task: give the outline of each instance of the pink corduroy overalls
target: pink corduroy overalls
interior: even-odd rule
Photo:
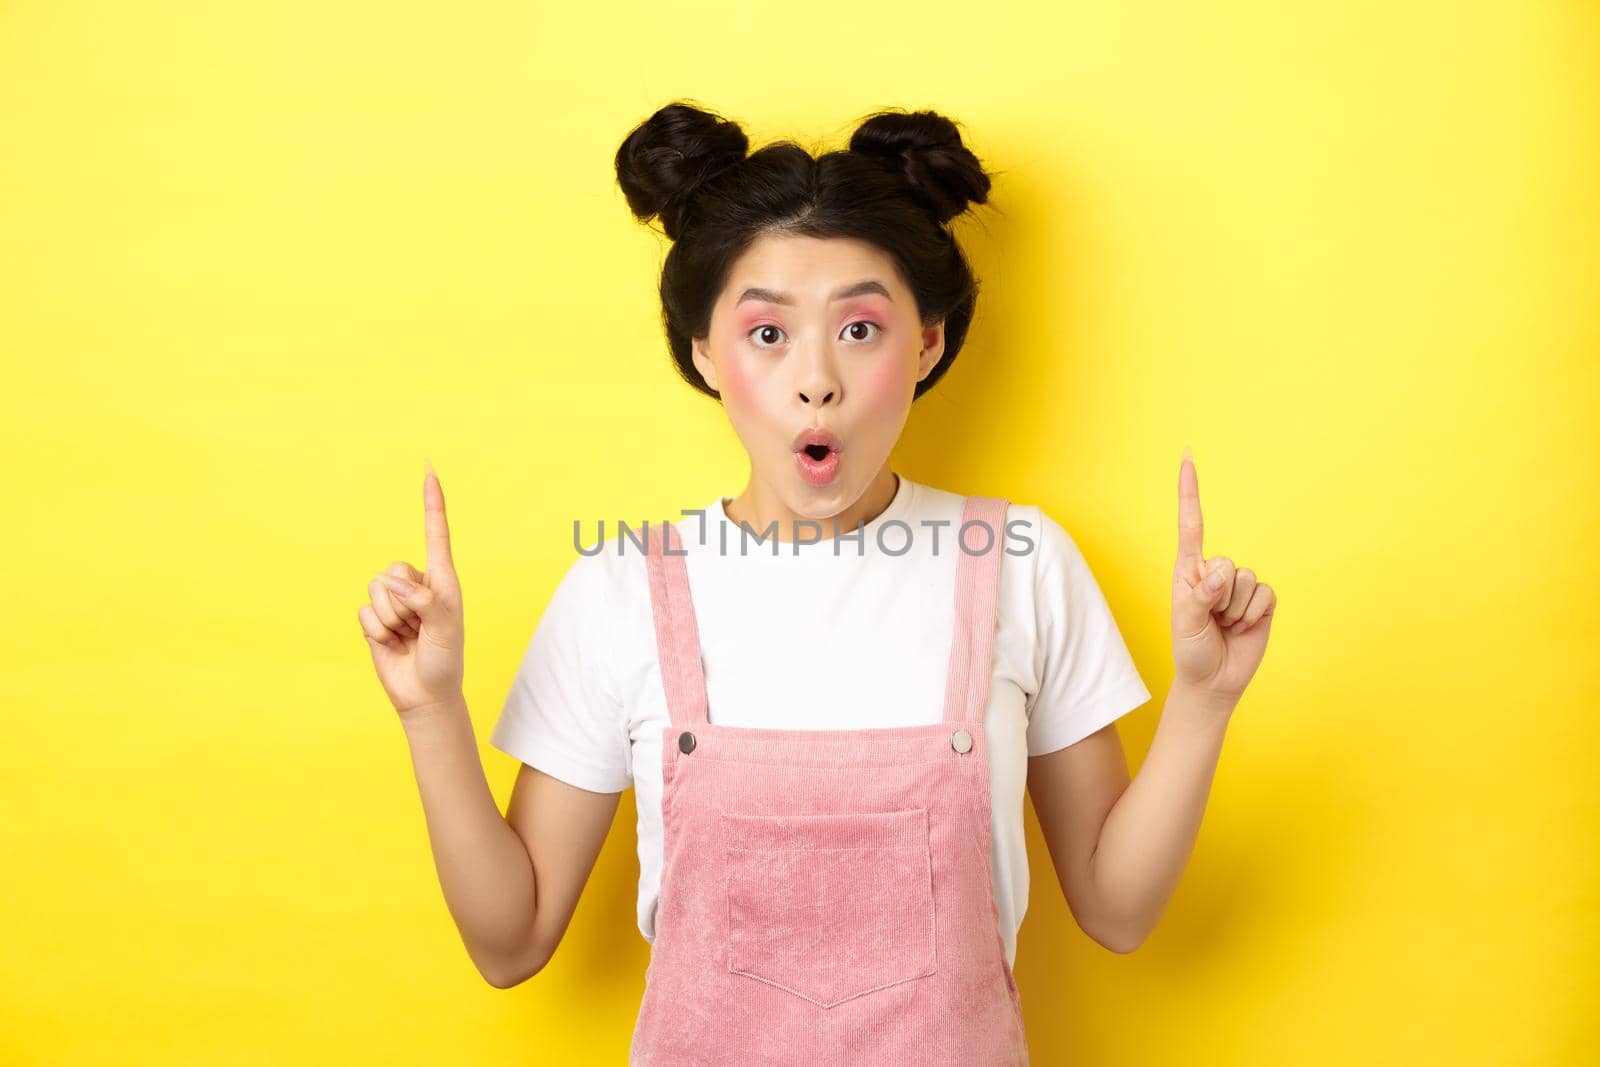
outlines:
[[[663,738],[663,860],[652,950],[631,1049],[634,1066],[698,1064],[1006,1067],[1029,1063],[1020,999],[1001,941],[991,873],[991,804],[984,728],[1007,500],[969,496],[956,542],[955,625],[941,720],[926,726],[831,730],[732,727],[709,722],[699,643],[682,548],[670,523],[646,529],[646,562],[660,665],[670,721]],[[664,553],[662,536],[669,531],[674,548]]]

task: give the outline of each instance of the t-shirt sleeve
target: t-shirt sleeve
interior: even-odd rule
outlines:
[[[1035,670],[1039,685],[1028,704],[1027,755],[1041,756],[1071,745],[1149,701],[1152,696],[1140,676],[1103,593],[1076,543],[1062,526],[1041,510],[1035,593],[1037,635]]]
[[[631,782],[630,744],[626,719],[615,681],[613,652],[608,628],[609,606],[606,561],[600,556],[578,556],[561,579],[534,630],[490,738],[491,745],[514,758],[577,787],[596,792],[622,792]]]

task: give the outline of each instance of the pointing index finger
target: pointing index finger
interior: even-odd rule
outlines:
[[[426,462],[424,490],[426,550],[426,569],[431,570],[437,565],[444,570],[453,570],[448,527],[442,488],[430,463]]]
[[[1202,545],[1203,527],[1196,472],[1191,449],[1186,445],[1180,467],[1179,488],[1179,564],[1191,574],[1197,576],[1202,572],[1204,563]]]

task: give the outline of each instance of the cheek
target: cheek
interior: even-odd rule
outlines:
[[[719,367],[719,387],[724,409],[739,437],[745,438],[763,423],[770,401],[758,375],[738,354],[731,358],[723,360]]]
[[[746,357],[739,347],[739,338],[724,328],[723,333],[713,338],[713,344],[722,352],[717,364],[719,390],[725,402],[748,404],[754,390],[754,383]]]
[[[860,385],[866,406],[876,409],[894,409],[903,405],[913,390],[912,382],[914,375],[903,360],[893,359],[885,359],[875,362],[865,369]]]
[[[749,378],[740,360],[736,357],[723,359],[718,367],[719,383],[719,391],[725,399],[741,403],[748,403],[751,388]]]
[[[773,388],[773,383],[770,366],[764,365],[761,355],[742,343],[744,334],[734,331],[719,339],[723,355],[718,365],[719,389],[726,403],[746,411],[760,408],[769,403],[767,396]]]

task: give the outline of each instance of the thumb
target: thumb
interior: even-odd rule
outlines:
[[[419,616],[424,627],[431,631],[445,628],[448,620],[448,612],[437,593],[426,585],[418,583],[407,583],[396,580],[392,580],[387,583],[393,595]]]
[[[1177,577],[1173,611],[1175,627],[1182,636],[1194,636],[1204,631],[1215,607],[1222,597],[1225,581],[1225,567],[1219,563],[1203,567],[1204,578],[1194,585],[1186,577]]]
[[[455,576],[444,497],[436,473],[430,464],[425,459],[426,468],[424,488],[425,525],[426,547],[425,570],[430,573],[436,573],[449,583],[454,584]]]
[[[420,620],[418,641],[439,649],[459,653],[462,632],[460,615],[450,605],[449,596],[427,586],[418,584],[395,594],[404,604],[417,614]]]

